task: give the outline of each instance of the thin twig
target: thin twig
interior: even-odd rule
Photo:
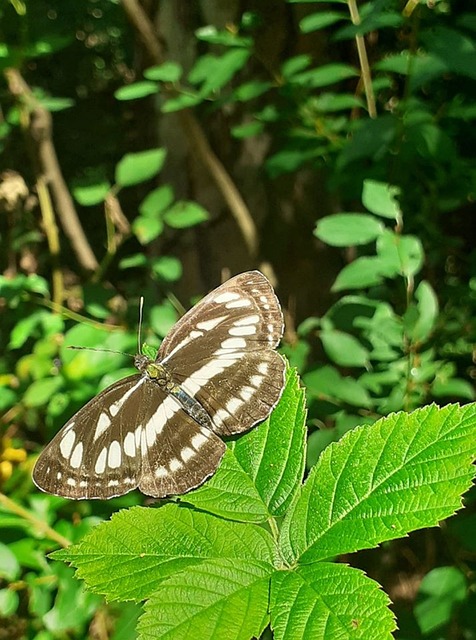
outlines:
[[[375,98],[372,83],[370,68],[366,50],[364,37],[361,35],[356,35],[356,44],[361,68],[362,76],[366,97],[369,116],[373,119],[377,117]],[[352,23],[356,26],[362,23],[356,2],[356,0],[348,0],[348,5]]]
[[[201,126],[190,109],[184,109],[177,112],[191,149],[208,170],[212,178],[227,204],[240,230],[251,256],[256,257],[258,250],[258,234],[255,222],[248,208],[234,182],[222,163],[213,151]],[[130,22],[136,29],[153,64],[160,64],[164,62],[165,58],[160,42],[157,36],[153,25],[138,0],[122,0],[122,4]]]
[[[12,500],[2,493],[0,493],[0,504],[11,512],[16,514],[32,524],[35,528],[37,533],[41,533],[50,539],[56,542],[63,547],[67,547],[71,545],[71,541],[66,538],[57,532],[45,522],[36,517],[30,512]]]
[[[59,236],[49,192],[44,180],[40,175],[37,180],[37,190],[39,203],[43,221],[43,225],[46,235],[52,260],[53,268],[52,277],[53,291],[52,300],[55,313],[63,302],[64,286],[63,277],[59,261],[60,247]]]
[[[35,151],[36,169],[38,177],[43,177],[51,192],[55,204],[56,212],[63,228],[70,241],[79,262],[86,271],[93,271],[98,267],[98,263],[84,232],[82,227],[71,196],[62,174],[52,139],[52,120],[51,115],[36,98],[18,70],[9,67],[4,72],[10,91],[28,111],[28,132]]]

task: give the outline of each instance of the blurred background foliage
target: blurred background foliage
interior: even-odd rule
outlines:
[[[98,391],[130,371],[130,357],[67,349],[68,344],[136,352],[139,296],[145,296],[144,339],[155,346],[185,309],[229,274],[260,267],[276,285],[288,326],[281,349],[304,378],[309,406],[308,468],[326,445],[357,424],[369,423],[392,411],[413,409],[431,402],[474,400],[474,320],[476,302],[474,201],[476,189],[476,12],[464,0],[377,0],[305,1],[129,0],[2,0],[0,7],[1,112],[0,117],[0,390],[1,430],[0,453],[0,638],[133,638],[137,608],[110,606],[85,592],[68,568],[45,560],[47,551],[81,538],[87,530],[119,508],[143,502],[136,493],[108,502],[70,502],[35,491],[30,476],[36,455],[69,416]],[[467,509],[442,526],[346,559],[383,583],[395,604],[401,638],[476,638],[474,495],[467,496]]]

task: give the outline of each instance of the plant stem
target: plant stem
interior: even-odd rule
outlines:
[[[364,37],[358,34],[355,39],[361,68],[362,76],[366,97],[369,116],[374,119],[377,115],[374,91],[372,86],[370,68],[366,50]],[[356,0],[348,0],[348,6],[352,22],[355,26],[360,25],[361,21],[356,2]]]
[[[30,512],[12,500],[2,493],[0,493],[0,505],[31,523],[36,529],[36,533],[42,533],[48,538],[56,542],[63,547],[67,547],[71,545],[71,541],[55,531],[55,530],[46,523],[35,516]]]

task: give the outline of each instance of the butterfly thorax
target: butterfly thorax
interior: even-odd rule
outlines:
[[[172,391],[175,385],[169,372],[163,365],[155,361],[153,361],[145,355],[136,355],[134,361],[135,366],[140,372],[147,375],[152,380],[168,391]]]
[[[156,361],[153,361],[145,355],[136,355],[134,361],[136,368],[151,381],[157,383],[162,389],[175,398],[188,415],[193,418],[196,422],[202,426],[213,430],[213,424],[210,416],[203,407],[200,402],[184,390],[182,386],[174,381],[171,374],[165,366]]]

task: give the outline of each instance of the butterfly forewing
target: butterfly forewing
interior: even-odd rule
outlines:
[[[217,469],[226,447],[218,436],[242,432],[268,417],[281,395],[284,385],[285,363],[274,350],[283,334],[283,320],[279,303],[269,282],[260,272],[252,271],[238,275],[211,292],[179,321],[164,340],[155,363],[142,356],[135,362],[140,373],[116,383],[98,395],[73,416],[41,454],[34,469],[33,478],[38,487],[51,493],[71,498],[106,498],[121,495],[137,487],[144,493],[156,497],[183,493],[199,485]]]
[[[269,282],[260,272],[252,271],[235,277],[213,291],[179,321],[164,341],[159,352],[158,359],[167,364],[174,377],[187,392],[198,400],[210,414],[216,433],[226,435],[245,431],[267,417],[280,398],[284,386],[285,362],[273,349],[278,344],[283,332],[283,318],[278,300]]]

